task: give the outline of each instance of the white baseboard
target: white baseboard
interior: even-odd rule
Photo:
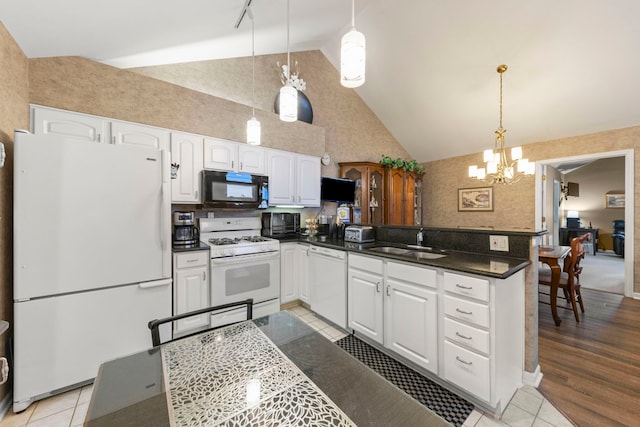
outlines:
[[[524,384],[532,386],[536,388],[538,387],[543,377],[539,364],[536,368],[533,372],[524,371],[522,379]]]

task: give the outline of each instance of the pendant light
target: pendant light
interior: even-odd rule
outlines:
[[[341,44],[341,83],[344,87],[353,88],[361,86],[365,81],[366,51],[366,44],[364,35],[356,30],[355,25],[355,0],[352,0],[352,29],[342,37]]]
[[[290,79],[290,52],[289,41],[290,33],[289,4],[289,0],[287,0],[287,68],[286,72],[287,82],[280,90],[279,103],[279,116],[282,121],[289,122],[293,122],[297,120],[297,114],[298,104],[297,100],[298,94],[296,89],[292,85]]]
[[[252,145],[261,145],[261,127],[260,123],[255,116],[255,41],[254,18],[251,10],[248,6],[246,10],[251,21],[252,29],[252,102],[252,118],[247,121],[247,144]]]

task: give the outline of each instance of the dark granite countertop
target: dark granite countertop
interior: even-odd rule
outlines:
[[[172,250],[173,253],[187,252],[192,251],[208,250],[210,249],[209,245],[206,244],[200,241],[198,245],[190,247],[173,247]]]
[[[377,252],[371,249],[377,246],[388,246],[407,249],[414,251],[415,249],[403,244],[377,241],[372,243],[365,243],[361,244],[334,239],[328,239],[324,241],[302,235],[297,242],[307,242],[314,245],[392,259],[457,271],[502,279],[509,277],[530,264],[529,259],[475,253],[471,252],[448,250],[441,251],[448,256],[436,259],[423,259],[408,255],[400,255]],[[429,248],[425,245],[424,250],[428,252]],[[436,249],[433,253],[441,253]]]

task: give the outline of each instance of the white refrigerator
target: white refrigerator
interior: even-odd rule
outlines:
[[[147,324],[149,320],[170,316],[172,312],[170,196],[169,153],[157,149],[84,142],[56,136],[16,133],[14,175],[14,410],[21,411],[34,401],[91,381],[96,376],[101,362],[149,348],[152,344]]]

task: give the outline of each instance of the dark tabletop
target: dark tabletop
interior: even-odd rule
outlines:
[[[322,417],[327,417],[341,425],[349,425],[349,421],[359,426],[450,426],[446,422],[389,382],[291,314],[287,311],[178,340],[153,349],[102,364],[95,383],[86,423],[89,427],[102,426],[236,425],[261,425],[269,419],[276,424],[313,425]],[[248,405],[248,383],[258,379],[262,393],[258,404]]]

